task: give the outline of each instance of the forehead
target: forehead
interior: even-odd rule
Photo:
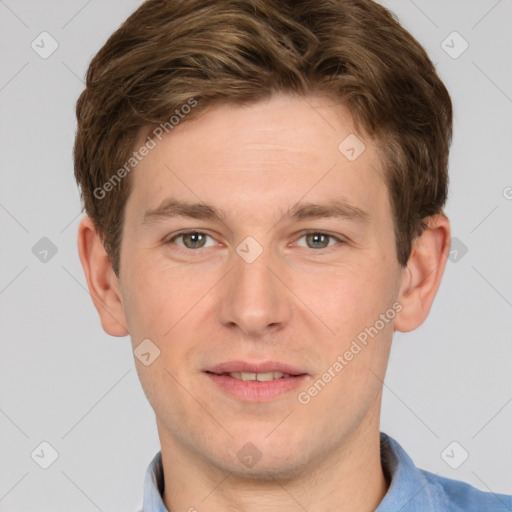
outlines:
[[[266,101],[245,106],[219,105],[209,108],[191,120],[185,119],[160,141],[138,165],[133,175],[133,198],[129,199],[143,215],[148,209],[157,207],[170,196],[183,200],[209,203],[227,211],[238,208],[242,212],[261,215],[274,207],[283,210],[303,199],[313,203],[322,198],[344,200],[363,210],[372,210],[387,196],[382,178],[382,169],[372,140],[355,133],[351,112],[344,106],[324,97],[301,98],[285,95],[277,95]]]

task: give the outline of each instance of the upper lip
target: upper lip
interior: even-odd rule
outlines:
[[[280,372],[284,374],[297,375],[303,375],[307,373],[296,367],[289,364],[273,361],[266,361],[258,363],[239,360],[225,362],[206,369],[205,371],[208,372],[217,374],[239,372],[259,373],[274,372]]]

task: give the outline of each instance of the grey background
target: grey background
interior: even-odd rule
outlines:
[[[0,232],[0,310],[1,320],[0,395],[0,512],[37,511],[135,511],[141,506],[143,478],[148,463],[159,448],[153,413],[139,385],[128,338],[111,338],[103,332],[88,293],[76,249],[76,230],[81,216],[79,198],[73,177],[71,153],[75,128],[74,107],[88,63],[112,31],[141,3],[134,0],[0,0]],[[455,133],[451,156],[451,189],[446,211],[451,221],[457,254],[453,253],[428,321],[412,334],[396,334],[384,391],[381,429],[398,440],[421,468],[468,482],[484,490],[512,493],[512,268],[512,199],[511,146],[512,141],[511,0],[446,1],[406,0],[385,2],[428,51],[452,95],[455,108]],[[44,440],[58,452],[59,458],[45,471],[30,456]],[[455,440],[469,453],[469,458],[455,470],[440,455]],[[58,49],[45,60],[30,45],[45,30],[58,42]],[[36,256],[43,237],[48,237],[58,250],[47,254],[45,263]],[[464,44],[455,31],[470,44],[467,50],[455,59]],[[460,460],[461,449],[456,446],[450,461]]]

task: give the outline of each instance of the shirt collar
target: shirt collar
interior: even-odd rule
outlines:
[[[390,484],[387,492],[375,512],[402,512],[443,510],[439,501],[439,490],[435,479],[437,475],[420,470],[414,464],[412,460],[402,447],[392,437],[380,432],[381,460],[383,470]]]
[[[150,463],[147,469],[144,482],[144,487],[143,510],[140,512],[169,512],[162,501],[162,497],[164,489],[164,479],[161,452],[158,452]]]

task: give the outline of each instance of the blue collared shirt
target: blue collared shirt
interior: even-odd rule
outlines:
[[[382,466],[390,483],[389,489],[375,512],[512,512],[512,496],[482,491],[464,482],[439,476],[433,473],[417,468],[411,459],[401,446],[392,438],[381,432],[380,434]],[[143,512],[168,512],[162,501],[164,483],[161,451],[154,457],[147,470],[144,485],[144,491]]]

